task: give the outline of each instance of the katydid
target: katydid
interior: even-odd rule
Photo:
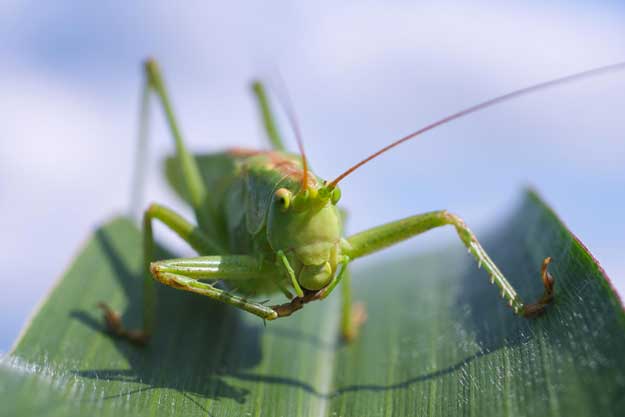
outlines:
[[[366,163],[394,147],[440,125],[515,97],[576,80],[625,68],[623,63],[579,73],[518,90],[463,110],[429,125],[388,145],[345,171],[332,181],[325,181],[309,170],[299,130],[290,106],[285,108],[295,132],[300,154],[287,153],[279,134],[262,84],[255,82],[253,88],[272,149],[268,151],[233,149],[215,156],[228,162],[210,187],[201,173],[196,159],[185,147],[162,76],[154,60],[147,60],[144,67],[145,75],[141,131],[140,136],[147,136],[147,110],[151,93],[155,93],[161,104],[175,143],[176,154],[169,166],[182,181],[186,199],[194,210],[197,226],[163,205],[151,204],[144,214],[144,270],[143,325],[141,329],[129,330],[124,327],[118,314],[102,303],[108,328],[115,334],[138,344],[146,343],[155,329],[156,306],[154,280],[175,288],[196,293],[233,306],[266,320],[289,316],[310,302],[325,299],[340,283],[342,287],[341,332],[345,339],[354,340],[365,316],[363,307],[352,305],[348,265],[355,260],[437,227],[449,225],[454,227],[461,241],[486,272],[514,313],[524,317],[540,315],[554,298],[554,279],[547,270],[551,259],[547,255],[536,275],[542,278],[544,293],[535,303],[525,303],[482,247],[475,236],[461,218],[444,210],[416,215],[344,237],[342,211],[336,206],[342,196],[338,183]],[[152,256],[154,243],[152,225],[154,220],[163,223],[190,245],[200,256],[156,261]],[[286,303],[270,306],[253,300],[251,296],[279,292],[285,295]],[[226,290],[215,282],[227,281]]]

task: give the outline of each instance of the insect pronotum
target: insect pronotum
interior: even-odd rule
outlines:
[[[161,103],[176,146],[176,157],[168,161],[168,173],[181,181],[184,196],[194,210],[197,226],[163,205],[153,203],[144,213],[144,280],[143,325],[141,329],[129,330],[124,327],[118,314],[101,302],[108,328],[115,334],[140,344],[146,343],[155,328],[155,301],[154,280],[175,288],[200,294],[243,310],[268,320],[289,316],[311,301],[324,299],[341,283],[343,292],[341,331],[346,340],[354,339],[364,319],[364,308],[352,308],[348,265],[352,261],[434,228],[450,224],[455,228],[461,241],[484,269],[514,312],[520,316],[533,317],[542,313],[554,297],[554,279],[547,270],[551,257],[545,258],[539,271],[545,291],[535,303],[525,303],[485,251],[461,218],[444,210],[416,215],[366,230],[343,238],[343,215],[337,204],[341,196],[339,183],[358,168],[394,147],[440,125],[513,98],[540,90],[625,68],[625,62],[571,75],[514,91],[460,111],[422,128],[388,145],[348,169],[331,181],[325,181],[309,170],[297,124],[290,106],[286,106],[287,114],[295,131],[300,155],[287,153],[278,132],[263,86],[255,81],[253,88],[272,150],[266,151],[235,149],[212,155],[207,162],[219,163],[219,174],[201,172],[197,159],[186,149],[160,72],[155,60],[147,60],[144,65],[145,81],[141,116],[140,145],[147,141],[147,115],[150,93],[155,93]],[[175,232],[202,256],[153,261],[153,220],[158,220]],[[247,298],[253,294],[282,292],[288,300],[283,304],[268,306]],[[227,281],[237,288],[236,292],[219,287],[215,281]]]

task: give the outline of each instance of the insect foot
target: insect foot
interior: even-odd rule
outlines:
[[[324,289],[317,291],[313,291],[305,290],[305,293],[303,297],[297,297],[293,298],[290,302],[278,305],[271,306],[271,308],[277,313],[277,317],[286,317],[291,315],[295,312],[303,308],[304,305],[312,301],[318,300],[322,298],[324,294]]]
[[[117,337],[126,339],[135,344],[143,346],[149,341],[149,334],[143,331],[125,329],[121,321],[119,314],[110,308],[107,304],[100,302],[97,306],[103,310],[108,330],[115,336]]]
[[[548,266],[552,260],[551,256],[544,259],[541,269],[541,276],[544,287],[544,292],[542,297],[534,304],[528,304],[524,306],[523,313],[524,316],[530,318],[541,315],[544,311],[547,305],[553,301],[554,297],[554,288],[555,280],[548,270]]]

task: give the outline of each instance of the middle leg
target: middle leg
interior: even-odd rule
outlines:
[[[473,233],[460,217],[443,210],[417,215],[370,229],[349,237],[344,252],[353,259],[367,255],[419,234],[440,226],[450,225],[454,226],[461,240],[478,262],[489,274],[492,282],[500,288],[502,295],[508,302],[516,314],[530,317],[542,313],[547,305],[554,299],[554,279],[546,269],[552,258],[546,258],[543,262],[541,270],[544,292],[542,296],[535,304],[524,304],[518,294],[484,250]]]
[[[366,320],[367,316],[365,306],[362,302],[352,303],[352,297],[351,274],[347,266],[341,283],[342,291],[341,322],[341,333],[344,339],[349,342],[355,339],[358,335],[360,328]]]

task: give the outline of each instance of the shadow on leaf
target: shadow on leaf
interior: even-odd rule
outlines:
[[[235,310],[228,306],[211,302],[201,297],[175,290],[161,285],[157,285],[158,312],[157,317],[158,327],[149,344],[144,347],[137,347],[108,333],[101,317],[94,317],[82,311],[73,311],[70,315],[96,331],[106,333],[129,365],[129,369],[95,369],[75,371],[78,376],[103,380],[141,383],[150,387],[131,390],[121,395],[155,388],[166,388],[184,392],[192,391],[200,396],[214,398],[230,398],[240,403],[244,402],[248,390],[231,386],[223,380],[222,376],[253,367],[261,362],[260,337],[263,324],[251,325],[243,322]],[[117,251],[113,242],[102,229],[96,233],[96,238],[106,254],[115,276],[129,301],[128,306],[122,317],[124,324],[130,328],[140,326],[142,314],[141,275],[131,270]],[[157,255],[161,258],[172,257],[160,250]],[[186,384],[185,380],[202,381],[202,383]]]
[[[329,343],[315,335],[296,328],[272,327],[265,329],[259,321],[256,326],[242,320],[239,312],[229,306],[209,301],[196,295],[157,285],[158,310],[157,318],[158,322],[157,330],[149,344],[142,349],[107,333],[101,317],[94,317],[82,311],[72,311],[72,317],[98,332],[106,333],[116,348],[124,357],[129,365],[128,369],[94,369],[74,371],[80,377],[144,385],[131,385],[122,393],[105,397],[111,399],[159,388],[171,389],[179,392],[201,407],[188,393],[211,399],[228,398],[243,404],[249,393],[247,389],[234,386],[225,381],[224,377],[263,384],[283,385],[298,389],[319,398],[330,399],[352,392],[374,392],[399,390],[455,372],[476,359],[505,346],[512,346],[527,341],[531,334],[527,321],[510,314],[501,315],[499,310],[508,308],[497,298],[496,289],[489,284],[484,272],[468,264],[461,279],[463,288],[458,301],[460,320],[475,332],[481,349],[477,353],[466,355],[455,363],[432,372],[420,374],[389,384],[356,384],[340,386],[329,392],[321,392],[305,380],[284,376],[259,374],[250,371],[262,362],[260,342],[263,333],[285,339],[285,343],[306,343],[318,350],[338,351],[344,347],[341,343]],[[139,327],[142,315],[141,275],[128,266],[105,231],[99,230],[96,234],[97,241],[103,250],[118,282],[129,302],[122,321],[129,327]],[[158,259],[172,256],[161,249],[157,253]]]

